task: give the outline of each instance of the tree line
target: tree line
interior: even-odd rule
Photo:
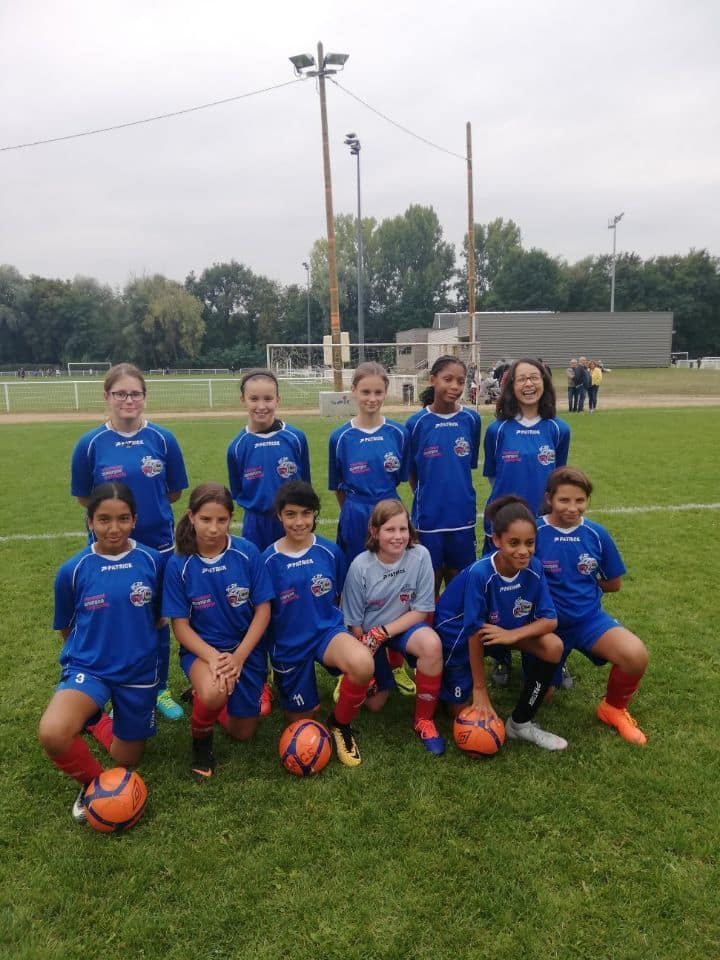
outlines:
[[[119,291],[86,276],[65,280],[23,275],[11,265],[0,266],[0,365],[63,365],[68,361],[131,360],[143,367],[206,366],[243,367],[264,362],[266,342],[307,343],[309,318],[311,342],[320,342],[328,329],[327,241],[319,238],[310,250],[310,294],[302,284],[284,285],[236,261],[213,264],[197,276],[192,272],[182,284],[159,275],[133,278]],[[431,326],[434,313],[467,309],[467,242],[456,258],[455,247],[446,240],[434,209],[414,204],[401,215],[383,220],[363,219],[365,330],[366,341],[392,341],[402,329]],[[499,217],[488,224],[475,224],[476,305],[478,310],[519,310],[596,311],[609,309],[611,255],[588,257],[572,264],[538,249],[524,247],[519,225]],[[692,250],[687,254],[644,259],[631,252],[617,257],[615,306],[618,311],[671,310],[675,316],[673,349],[696,355],[720,355],[720,260],[705,250]],[[335,220],[341,323],[354,342],[357,338],[357,220],[345,213]]]

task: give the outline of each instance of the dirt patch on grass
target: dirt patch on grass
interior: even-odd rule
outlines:
[[[607,409],[670,407],[707,407],[720,405],[720,398],[716,396],[688,396],[667,394],[627,395],[600,396],[597,413]],[[7,424],[65,422],[81,422],[100,423],[105,418],[101,415],[90,413],[58,412],[60,413],[8,413],[0,414],[0,425]],[[148,411],[148,418],[155,421],[212,418],[245,418],[245,413],[240,410],[203,410],[187,412]],[[281,415],[289,417],[320,415],[317,410],[305,408],[282,408]],[[414,408],[400,405],[387,405],[383,408],[390,414],[410,413]],[[492,406],[481,405],[478,409],[481,414],[492,411]],[[558,410],[558,414],[561,418],[569,412],[562,405]]]

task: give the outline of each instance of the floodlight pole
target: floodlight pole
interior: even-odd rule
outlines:
[[[308,263],[304,261],[302,265],[306,271],[306,295],[307,317],[307,344],[308,366],[308,371],[311,371],[311,322],[310,299],[310,267]]]
[[[611,270],[611,289],[610,312],[615,312],[615,281],[616,259],[616,231],[617,225],[623,217],[625,213],[621,213],[615,216],[608,222],[608,229],[613,230],[613,246]]]
[[[350,147],[351,154],[355,156],[357,161],[357,304],[357,318],[359,353],[359,361],[364,362],[365,356],[364,305],[364,261],[361,208],[361,191],[360,158],[361,145],[359,139],[353,134],[348,134],[345,139],[345,144]]]
[[[467,260],[468,303],[469,325],[469,335],[472,353],[472,361],[477,365],[476,349],[475,345],[476,339],[475,323],[476,301],[476,287],[475,264],[473,179],[472,156],[472,138],[471,123],[467,121],[466,128],[467,185],[468,201],[468,227]]]
[[[317,59],[321,117],[326,214],[327,226],[330,314],[330,322],[332,341],[332,361],[335,391],[343,391],[342,376],[341,331],[340,323],[336,250],[332,196],[332,189],[325,82],[326,74],[323,47],[319,41],[317,49],[318,59]]]
[[[318,77],[320,101],[327,232],[328,279],[330,306],[330,321],[332,345],[332,362],[335,390],[339,392],[343,390],[342,375],[342,359],[336,251],[332,197],[332,188],[326,98],[325,77],[336,73],[343,68],[349,55],[336,53],[324,54],[323,45],[319,42],[317,46],[317,63],[308,54],[302,54],[290,58],[297,76]],[[310,70],[311,65],[317,69]]]

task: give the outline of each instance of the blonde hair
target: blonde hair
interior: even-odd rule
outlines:
[[[352,387],[356,387],[359,382],[364,378],[372,376],[379,376],[384,382],[386,390],[389,388],[389,377],[387,371],[381,364],[374,361],[367,361],[360,364],[355,371],[352,380]]]
[[[122,362],[111,367],[104,380],[104,392],[109,393],[115,383],[122,377],[127,376],[137,379],[140,383],[145,394],[146,392],[146,384],[144,376],[141,370],[133,364]]]

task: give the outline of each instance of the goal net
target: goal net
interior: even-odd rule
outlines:
[[[342,343],[342,391],[350,391],[354,370],[362,361],[376,361],[388,371],[389,383],[387,399],[392,404],[419,404],[419,393],[427,386],[430,369],[437,358],[444,355],[456,356],[469,366],[478,362],[480,345],[476,343],[436,341],[357,344]],[[266,345],[267,366],[279,377],[283,406],[311,406],[319,402],[319,393],[334,390],[334,372],[331,365],[332,352],[327,343],[319,344],[275,343]]]

